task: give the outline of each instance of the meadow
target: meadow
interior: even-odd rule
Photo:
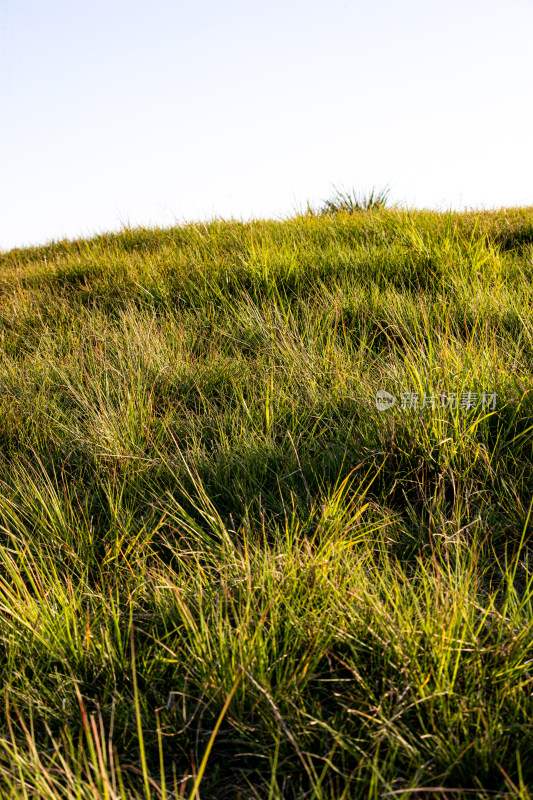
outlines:
[[[531,798],[533,777],[533,208],[440,213],[388,207],[378,200],[363,205],[336,203],[277,221],[191,223],[168,229],[138,229],[0,253],[0,796],[25,800],[160,798],[267,800],[346,800],[388,798]],[[383,411],[375,405],[378,389],[391,393],[397,402]]]

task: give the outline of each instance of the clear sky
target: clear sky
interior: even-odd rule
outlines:
[[[124,225],[160,225],[216,217],[282,217],[329,197],[333,185],[363,191],[390,185],[390,200],[417,207],[451,208],[533,205],[533,0],[281,0],[189,0],[0,0],[0,245],[2,249],[119,229]]]

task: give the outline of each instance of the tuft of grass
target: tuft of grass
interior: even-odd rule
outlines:
[[[318,214],[331,214],[346,213],[353,214],[364,211],[376,211],[387,207],[389,195],[389,189],[372,189],[366,193],[334,187],[334,193],[330,198],[324,201],[319,210]]]

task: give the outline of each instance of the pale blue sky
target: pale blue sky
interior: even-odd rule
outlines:
[[[284,216],[330,196],[332,184],[362,190],[390,185],[390,199],[416,207],[454,208],[533,204],[533,2],[529,0],[400,0],[315,0],[192,2],[164,0],[0,0],[0,249],[120,229],[123,224],[167,225],[186,220],[222,217]]]

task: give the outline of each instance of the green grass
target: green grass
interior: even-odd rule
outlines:
[[[388,798],[530,798],[533,775],[533,208],[450,214],[386,208],[381,194],[348,208],[341,203],[283,221],[217,221],[162,230],[141,229],[0,254],[0,795],[25,800],[72,798],[240,798],[244,800]],[[376,409],[376,390],[429,396],[497,393],[491,406]]]

